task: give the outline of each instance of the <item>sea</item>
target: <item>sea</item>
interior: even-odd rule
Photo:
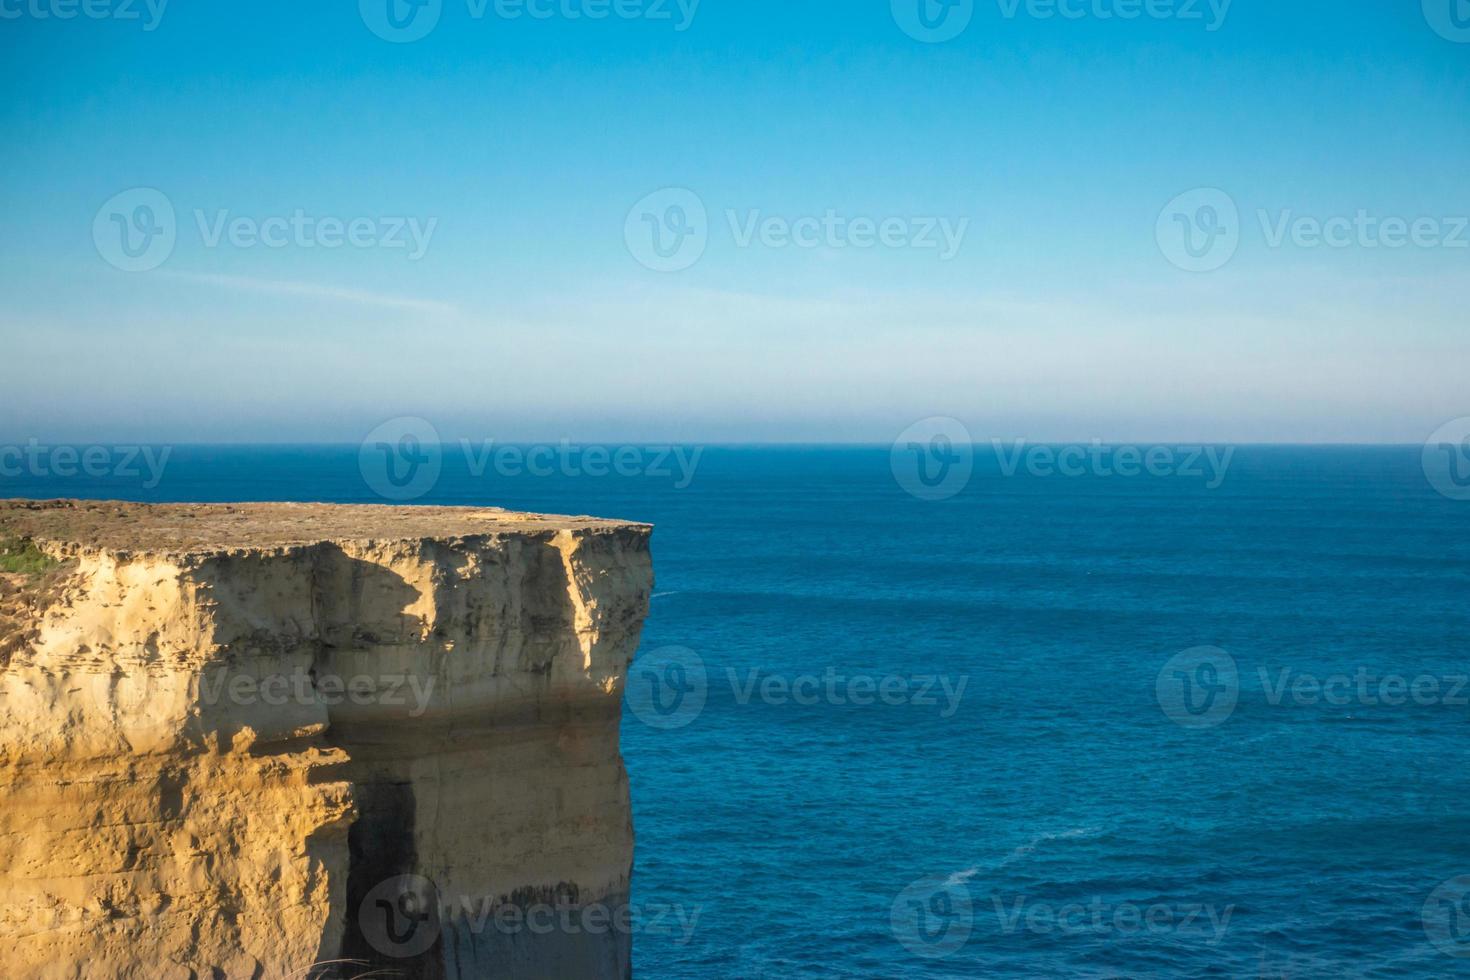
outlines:
[[[345,446],[154,446],[124,467],[125,447],[106,447],[88,473],[43,454],[0,475],[0,496],[120,498],[155,501],[278,500],[481,505],[652,522],[657,582],[621,725],[637,838],[630,914],[636,975],[649,978],[927,977],[1470,977],[1470,505],[1420,447],[1184,446],[969,447],[923,442],[891,446],[426,445],[408,441]]]

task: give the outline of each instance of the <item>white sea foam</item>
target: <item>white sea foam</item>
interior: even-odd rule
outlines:
[[[978,867],[972,867],[965,870],[952,873],[945,881],[944,887],[952,887],[966,884],[972,878],[982,870]]]
[[[997,868],[1002,868],[1023,859],[1032,853],[1042,844],[1053,840],[1081,838],[1095,836],[1101,828],[1093,827],[1077,827],[1058,832],[1045,832],[1032,837],[1028,842],[1016,848],[996,865]]]

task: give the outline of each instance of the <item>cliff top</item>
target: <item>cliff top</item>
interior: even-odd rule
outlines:
[[[148,504],[111,501],[50,500],[0,500],[0,539],[15,538],[99,548],[106,550],[183,554],[282,547],[330,541],[413,540],[493,534],[575,530],[647,529],[647,525],[615,520],[533,514],[488,507],[446,507],[288,503]]]

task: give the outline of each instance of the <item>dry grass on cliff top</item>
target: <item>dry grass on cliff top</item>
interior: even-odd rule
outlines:
[[[347,541],[419,541],[498,535],[548,535],[563,531],[583,532],[620,531],[646,535],[652,530],[648,525],[592,517],[531,514],[490,507],[455,507],[269,502],[218,504],[146,504],[112,501],[0,499],[0,537],[117,552],[186,555],[211,555],[226,551],[268,549]]]

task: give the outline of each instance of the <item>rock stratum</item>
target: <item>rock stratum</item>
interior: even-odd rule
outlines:
[[[279,504],[189,505],[0,501],[0,537],[44,554],[46,568],[0,576],[0,961],[7,978],[308,978],[378,976],[442,978],[630,976],[630,935],[617,925],[627,906],[634,835],[617,730],[624,677],[638,643],[652,584],[648,525],[482,509]]]

